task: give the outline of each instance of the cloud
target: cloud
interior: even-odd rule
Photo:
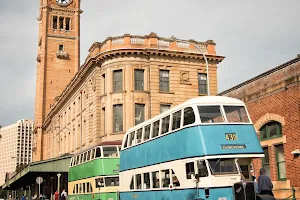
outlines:
[[[278,0],[269,0],[261,1],[257,0],[249,1],[232,0],[228,1],[214,0],[209,1],[197,0],[182,1],[155,0],[148,1],[132,0],[112,0],[108,1],[88,0],[82,0],[81,35],[81,64],[87,56],[90,45],[95,41],[101,41],[110,36],[122,35],[126,33],[144,35],[154,31],[160,36],[167,37],[173,35],[178,38],[202,41],[213,39],[217,44],[216,49],[218,54],[226,56],[225,60],[219,65],[218,73],[219,91],[224,90],[287,61],[294,58],[299,52],[300,42],[300,29],[298,19],[299,0],[282,1]],[[35,91],[35,85],[38,23],[36,19],[39,13],[39,1],[21,1],[1,0],[0,15],[0,87],[1,94],[0,103],[0,124],[5,125],[12,123],[21,118],[33,118]]]

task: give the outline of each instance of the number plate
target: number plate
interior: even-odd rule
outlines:
[[[225,136],[226,140],[238,140],[238,138],[236,134],[237,133],[225,133]]]

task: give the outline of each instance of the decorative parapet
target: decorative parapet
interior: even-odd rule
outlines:
[[[66,52],[62,51],[60,51],[60,50],[56,52],[56,57],[59,58],[68,58],[69,56]]]
[[[198,54],[202,54],[197,48],[197,47],[201,49],[204,54],[211,55],[216,55],[215,48],[215,44],[213,40],[208,40],[205,42],[200,42],[193,40],[185,40],[182,42],[176,42],[176,37],[168,38],[159,37],[153,32],[148,35],[144,36],[126,34],[122,36],[114,37],[109,37],[101,43],[96,41],[91,47],[89,56],[92,57],[99,53],[103,53],[108,51],[124,49],[149,49],[166,50],[176,52],[186,52]]]

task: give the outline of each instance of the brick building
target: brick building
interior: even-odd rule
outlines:
[[[154,33],[144,36],[137,36],[126,34],[122,36],[108,38],[102,42],[96,42],[90,47],[88,56],[83,65],[79,68],[80,13],[80,0],[57,1],[53,0],[44,1],[40,0],[39,38],[36,91],[35,124],[35,132],[33,153],[35,161],[53,158],[66,153],[74,153],[102,141],[117,140],[122,139],[125,132],[129,128],[193,97],[207,94],[208,86],[212,95],[217,95],[217,64],[225,58],[217,55],[215,49],[215,43],[211,40],[204,42],[199,42],[192,40],[179,42],[158,36]],[[204,58],[202,54],[195,46],[201,49],[208,59],[209,72],[207,72]],[[207,83],[207,73],[209,73],[209,87]]]
[[[257,131],[265,154],[265,158],[254,161],[254,165],[255,175],[258,176],[260,167],[265,167],[273,182],[276,194],[276,188],[289,188],[293,186],[300,187],[300,159],[296,152],[300,150],[300,83],[300,56],[297,57],[281,65],[240,84],[219,94],[223,96],[228,96],[238,98],[242,100],[246,103],[250,115]]]

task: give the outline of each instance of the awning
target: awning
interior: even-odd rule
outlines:
[[[32,184],[35,182],[35,178],[40,175],[43,174],[43,175],[53,173],[53,174],[58,173],[68,173],[70,161],[73,155],[68,155],[41,161],[29,163],[26,167],[16,174],[4,184],[2,185],[2,189],[5,190],[17,189],[21,187],[25,187],[27,185]]]

